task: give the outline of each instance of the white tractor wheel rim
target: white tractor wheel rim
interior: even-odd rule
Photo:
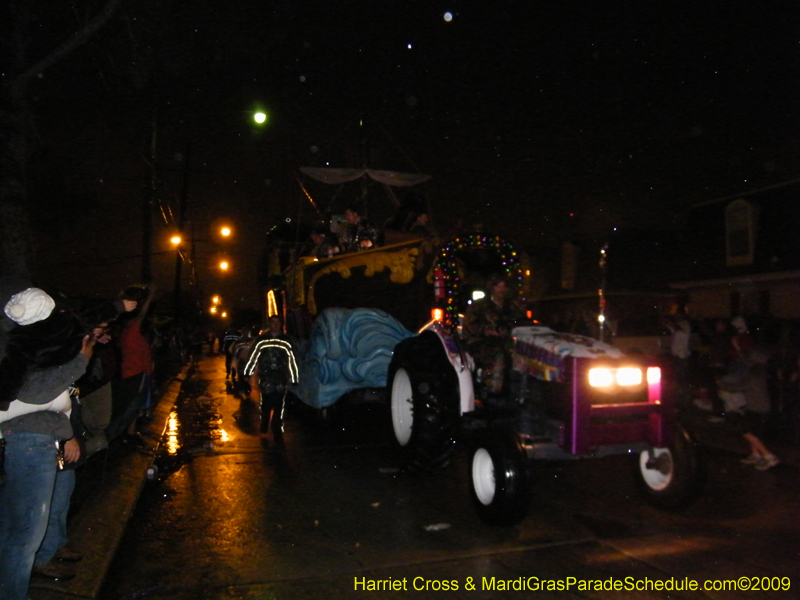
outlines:
[[[649,459],[649,451],[642,451],[639,457],[639,465],[642,477],[647,486],[654,491],[662,491],[668,487],[672,480],[674,467],[669,469],[667,473],[663,473],[659,470],[654,468],[647,468],[647,463]],[[670,455],[670,450],[667,448],[654,448],[653,451],[656,458],[658,458],[665,454]],[[672,466],[672,459],[668,462]]]
[[[411,438],[413,426],[413,395],[411,381],[407,372],[404,368],[400,368],[396,372],[393,379],[391,391],[391,408],[393,428],[397,442],[402,446],[406,446]]]
[[[478,448],[473,456],[472,467],[472,478],[474,490],[477,498],[483,505],[489,506],[494,499],[496,487],[494,469],[494,464],[490,453],[484,448]]]

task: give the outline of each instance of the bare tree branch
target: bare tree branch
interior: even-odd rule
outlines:
[[[35,77],[53,64],[67,55],[86,42],[101,28],[109,21],[123,0],[109,0],[105,6],[83,27],[77,31],[65,42],[53,50],[38,62],[29,68],[17,78],[16,85],[22,85],[30,79]]]

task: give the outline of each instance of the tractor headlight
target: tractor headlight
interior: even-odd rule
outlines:
[[[612,369],[606,368],[592,368],[589,372],[589,382],[592,387],[608,387],[613,384],[614,380]]]
[[[619,368],[597,367],[589,370],[589,382],[592,387],[609,387],[615,384],[624,387],[637,386],[641,384],[643,380],[642,370],[637,367],[625,367]]]
[[[642,380],[642,372],[640,368],[626,367],[617,370],[616,377],[616,382],[621,386],[635,386],[641,384]]]

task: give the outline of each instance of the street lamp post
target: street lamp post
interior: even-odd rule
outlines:
[[[174,314],[176,322],[180,322],[180,304],[182,268],[183,257],[181,251],[181,235],[184,229],[188,202],[188,187],[190,171],[189,169],[190,159],[190,147],[187,143],[183,163],[181,192],[178,216],[178,227],[179,235],[173,236],[172,241],[176,248],[175,282],[174,297]]]
[[[184,251],[184,240],[180,234],[174,234],[170,241],[175,246],[176,252],[175,279],[174,289],[175,317],[179,321],[180,308],[180,304],[183,270],[183,262],[188,260]],[[190,292],[193,298],[198,294],[196,260],[196,250],[198,241],[211,241],[196,238],[194,234],[194,224],[193,221],[190,225],[189,252],[188,261],[189,265],[189,282]],[[228,226],[220,226],[218,232],[221,237],[228,239],[232,234],[232,229]],[[231,265],[227,259],[221,261],[218,266],[221,270],[227,271]]]
[[[176,322],[180,322],[180,300],[181,288],[182,266],[183,259],[181,253],[181,239],[179,235],[174,235],[170,240],[176,248],[175,281],[174,279],[174,315]]]
[[[150,171],[145,189],[143,231],[143,251],[142,278],[144,282],[152,279],[150,259],[152,205],[157,181],[156,172],[156,142],[157,122],[154,114],[149,156]],[[186,141],[185,150],[178,160],[182,161],[182,179],[177,225],[178,230],[182,235],[185,229],[187,212],[189,180],[191,173],[191,145]],[[188,259],[179,241],[173,241],[176,251],[174,297],[174,313],[176,321],[180,320],[181,288],[183,273],[183,262]],[[196,247],[196,239],[194,233],[194,223],[191,224],[189,255],[189,285],[193,296],[197,294]],[[270,118],[262,108],[246,112],[260,128],[265,126]],[[225,226],[218,231],[224,239],[232,234],[230,227]],[[225,266],[219,265],[223,271],[228,269],[229,263]],[[182,117],[181,122],[187,122]]]

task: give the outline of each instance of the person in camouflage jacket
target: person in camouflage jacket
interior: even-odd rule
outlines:
[[[516,322],[523,318],[524,310],[520,302],[512,297],[512,291],[507,280],[500,276],[491,276],[487,282],[487,295],[473,304],[466,312],[463,327],[463,337],[479,371],[479,396],[484,397],[503,394],[510,353],[511,332]]]

